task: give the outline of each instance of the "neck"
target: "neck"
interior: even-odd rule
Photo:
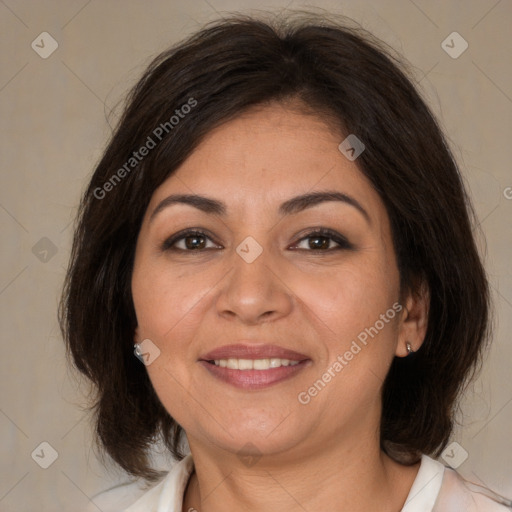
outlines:
[[[244,510],[250,512],[261,512],[271,510],[286,510],[292,512],[308,510],[349,510],[353,512],[361,512],[372,509],[384,512],[401,510],[418,471],[419,463],[413,466],[404,466],[395,462],[380,450],[378,437],[359,433],[358,437],[343,443],[323,439],[322,446],[313,446],[306,449],[298,446],[288,452],[275,455],[264,455],[250,468],[235,454],[211,449],[211,445],[202,445],[196,441],[189,439],[195,469],[185,493],[183,511],[195,509],[201,512],[218,512],[228,510]]]

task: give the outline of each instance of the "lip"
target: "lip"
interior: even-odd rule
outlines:
[[[309,359],[308,356],[289,349],[284,348],[276,345],[260,344],[245,344],[239,343],[237,344],[221,346],[201,356],[198,360],[207,361],[232,358],[239,359],[257,359],[276,358],[287,359],[295,361],[303,361]]]
[[[309,365],[310,360],[303,361],[293,366],[270,368],[267,370],[240,370],[221,367],[207,361],[202,360],[198,362],[212,375],[220,380],[239,388],[247,390],[253,390],[265,388],[291,378]]]
[[[213,376],[233,386],[247,390],[253,390],[265,388],[291,378],[296,375],[311,363],[310,357],[292,350],[274,345],[258,344],[240,344],[228,345],[217,348],[200,357],[198,362]],[[217,366],[211,362],[217,359],[230,359],[228,358],[243,359],[265,359],[275,358],[288,359],[299,363],[292,366],[283,366],[276,368],[270,368],[266,370],[240,370]]]

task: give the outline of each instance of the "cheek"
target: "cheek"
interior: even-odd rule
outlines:
[[[335,336],[339,340],[345,340],[357,334],[363,329],[372,325],[378,320],[380,315],[386,312],[398,298],[398,274],[394,266],[376,253],[369,253],[363,259],[359,256],[348,259],[341,265],[319,272],[302,272],[295,274],[288,274],[288,280],[290,287],[299,297],[315,314]]]
[[[205,300],[208,293],[214,286],[216,281],[206,273],[185,272],[162,262],[146,266],[142,260],[140,266],[135,268],[132,281],[132,293],[140,335],[152,339],[163,340],[187,324],[188,317],[193,317],[196,308],[200,308],[201,299]]]
[[[354,258],[326,274],[312,276],[304,275],[291,286],[303,299],[314,314],[311,318],[319,318],[325,351],[325,357],[320,361],[317,378],[329,383],[328,388],[316,402],[317,406],[335,403],[351,407],[373,404],[394,356],[397,333],[397,311],[393,307],[398,308],[398,272],[394,265],[381,253],[370,251],[362,258]],[[341,413],[338,407],[334,407],[337,413]]]
[[[154,389],[167,410],[177,421],[186,423],[187,414],[183,417],[183,411],[194,410],[194,405],[190,393],[185,391],[194,388],[193,381],[197,347],[193,341],[202,318],[205,314],[204,308],[208,301],[207,293],[212,290],[216,280],[203,273],[191,272],[175,268],[163,261],[156,263],[148,263],[142,256],[134,270],[132,280],[132,295],[138,323],[138,338],[143,339],[150,339],[160,350],[159,356],[146,368]]]
[[[397,319],[398,295],[394,277],[388,277],[375,267],[366,266],[347,268],[326,278],[302,281],[302,295],[309,298],[307,304],[326,327],[321,331],[326,353],[316,368],[314,377],[301,390],[311,398],[313,414],[324,415],[327,423],[342,424],[351,417],[357,422],[369,411],[373,410],[380,398],[380,391],[394,355],[397,335]]]

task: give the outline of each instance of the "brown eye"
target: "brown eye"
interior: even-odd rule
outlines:
[[[322,236],[316,236],[312,237],[308,237],[309,243],[309,248],[316,250],[317,249],[329,249],[330,247],[330,242],[333,240],[328,237]]]
[[[323,228],[310,232],[299,240],[299,243],[294,246],[294,249],[327,252],[344,249],[353,249],[353,247],[343,236],[336,232]],[[306,246],[300,247],[298,246],[306,241]],[[333,247],[332,243],[336,244]]]
[[[200,235],[189,235],[185,237],[181,238],[184,240],[185,244],[184,244],[187,249],[195,250],[196,249],[201,249],[205,247],[205,238],[204,236],[199,234]]]
[[[196,230],[188,230],[174,235],[163,243],[162,250],[169,251],[197,252],[212,248],[213,246],[207,247],[207,240],[212,241],[204,232]],[[212,242],[214,248],[219,248],[219,247]]]

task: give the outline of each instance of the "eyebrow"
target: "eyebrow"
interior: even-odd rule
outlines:
[[[278,212],[281,216],[295,214],[324,202],[333,201],[341,202],[350,205],[359,211],[370,225],[371,223],[370,216],[360,203],[354,198],[349,195],[333,190],[308,193],[291,198],[280,205]],[[208,214],[225,216],[227,212],[227,207],[222,201],[196,194],[175,194],[167,197],[160,202],[153,211],[149,219],[149,223],[163,210],[175,204],[184,204],[192,206]]]

